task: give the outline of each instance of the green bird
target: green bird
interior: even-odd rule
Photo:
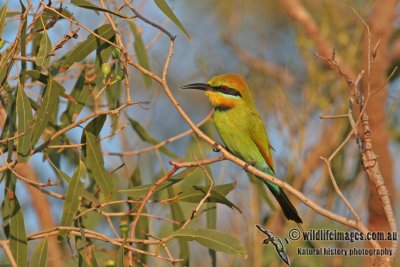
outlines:
[[[255,107],[253,99],[247,86],[243,78],[237,74],[223,74],[214,77],[206,83],[196,83],[183,86],[182,89],[195,89],[204,90],[215,110],[213,117],[214,122],[220,136],[228,151],[248,163],[252,163],[255,167],[272,176],[276,177],[275,171],[269,139],[262,120]],[[303,222],[295,208],[284,191],[278,186],[272,183],[263,180],[279,203],[287,219],[292,220],[299,224]]]

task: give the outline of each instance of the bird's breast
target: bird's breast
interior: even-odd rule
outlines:
[[[246,112],[239,112],[233,109],[229,109],[231,110],[215,111],[214,116],[214,122],[221,138],[224,144],[229,151],[236,156],[247,162],[252,161],[263,162],[263,158],[256,145],[251,138],[246,120]]]

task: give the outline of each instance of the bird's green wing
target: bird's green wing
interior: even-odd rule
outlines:
[[[251,138],[256,145],[269,167],[275,172],[274,163],[273,161],[271,149],[272,147],[269,141],[269,140],[265,127],[261,118],[255,110],[248,119],[248,128],[250,135]]]

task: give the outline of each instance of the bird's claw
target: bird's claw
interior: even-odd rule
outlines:
[[[248,171],[248,167],[250,166],[255,167],[256,163],[254,160],[252,160],[250,161],[245,163],[244,168],[243,166],[243,170],[247,171],[246,172]]]
[[[221,143],[215,142],[212,146],[213,151],[215,152],[219,152],[222,150],[218,147],[223,145],[219,144]]]

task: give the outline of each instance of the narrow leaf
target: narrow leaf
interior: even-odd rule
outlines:
[[[170,177],[167,182],[166,182],[157,188],[156,192],[157,192],[161,191],[181,181],[195,170],[195,168],[189,168],[171,177]],[[124,194],[125,194],[133,198],[141,197],[147,193],[154,184],[148,184],[144,185],[141,185],[132,187],[128,189],[120,190],[117,191]]]
[[[125,243],[124,241],[120,247],[119,247],[117,255],[116,264],[115,266],[118,267],[123,267],[125,266],[124,253],[125,248],[124,247]]]
[[[147,194],[147,192],[155,185],[153,184],[145,184],[147,185],[143,185],[132,187],[128,189],[118,190],[118,192],[125,194],[130,197],[133,198],[138,198],[142,197]],[[163,184],[164,185],[159,186],[155,192],[159,192],[167,188],[173,184],[177,182],[178,181],[171,180],[173,181],[168,181]]]
[[[84,144],[86,143],[86,132],[90,132],[91,133],[97,138],[99,135],[106,120],[107,116],[105,115],[101,115],[95,118],[87,124],[82,134],[81,139],[81,143]],[[83,153],[85,157],[86,155],[87,145],[83,147]]]
[[[168,238],[173,237],[181,238],[192,241],[193,240],[208,248],[218,251],[224,252],[232,254],[236,254],[242,256],[243,258],[247,258],[247,253],[243,245],[234,237],[229,234],[210,229],[192,229],[184,228],[186,229],[181,229],[174,232],[169,235]]]
[[[14,54],[16,47],[16,46],[12,48],[11,51],[2,57],[0,63],[0,85],[3,84],[4,79],[5,79],[8,74],[9,69],[9,62],[8,62],[12,57]]]
[[[65,88],[59,83],[53,79],[52,79],[48,76],[36,70],[31,70],[23,72],[23,75],[27,75],[34,79],[39,81],[42,83],[47,85],[51,79],[52,82],[52,88],[53,88],[59,92],[59,95],[61,95],[65,97]]]
[[[190,36],[181,23],[177,17],[176,17],[171,8],[170,8],[165,0],[154,0],[154,1],[160,10],[180,29],[189,40],[191,40],[191,38]]]
[[[18,266],[20,267],[27,266],[28,248],[27,243],[27,239],[25,229],[23,213],[22,209],[19,204],[16,198],[11,201],[13,208],[13,212],[11,213],[10,224],[10,234],[9,238],[10,244],[10,249]]]
[[[160,142],[151,136],[136,120],[129,118],[128,118],[130,122],[131,125],[136,132],[142,140],[150,144],[156,145],[156,144],[160,143]],[[165,147],[160,147],[159,150],[166,155],[172,158],[178,158],[178,156],[176,155],[167,148]]]
[[[104,167],[104,163],[101,151],[100,144],[96,141],[96,137],[91,133],[85,130],[86,140],[86,163],[88,168],[92,173],[95,180],[101,191],[105,195],[106,199],[110,197],[113,191],[113,182],[111,176],[107,172]]]
[[[76,62],[81,62],[85,58],[100,45],[104,42],[100,40],[92,34],[90,34],[86,40],[78,44],[70,51],[65,55],[65,59],[61,66],[61,71],[65,71],[67,69]],[[110,24],[106,24],[99,27],[94,32],[102,37],[107,40],[110,40],[115,34]]]
[[[57,102],[59,94],[58,90],[53,87],[53,79],[50,78],[46,87],[45,90],[43,99],[41,103],[41,106],[36,117],[36,120],[33,126],[32,143],[30,144],[34,145],[36,144],[48,123],[51,117],[54,113],[57,107]]]
[[[69,183],[64,203],[64,208],[60,226],[71,226],[74,218],[78,209],[80,201],[80,197],[81,197],[84,189],[84,185],[81,180],[83,178],[86,176],[86,170],[85,166],[81,160],[71,179]],[[58,239],[62,239],[66,236],[66,231],[60,231]]]
[[[185,266],[189,266],[190,262],[190,250],[188,242],[182,239],[179,239],[179,257],[183,260],[182,265]],[[181,207],[180,203],[176,202],[177,203],[171,203],[170,207],[172,219],[179,222],[183,222],[185,219],[183,211]],[[172,198],[176,196],[175,190],[173,187],[169,187],[168,190],[168,198]],[[178,230],[181,226],[182,225],[173,224],[173,229],[174,231]]]
[[[18,122],[17,123],[17,130],[18,134],[24,134],[18,138],[18,159],[20,163],[28,162],[31,146],[31,141],[32,133],[30,125],[32,118],[32,111],[31,106],[29,100],[24,91],[21,85],[19,83],[17,91],[17,100],[16,105]]]
[[[71,179],[70,177],[57,167],[49,157],[47,157],[47,160],[56,172],[59,178],[61,178],[65,181],[69,183],[69,182]]]
[[[150,66],[146,48],[145,47],[142,37],[141,33],[138,30],[135,24],[131,21],[129,21],[130,28],[134,35],[135,40],[134,41],[134,48],[138,61],[139,64],[143,67],[148,70],[150,70]],[[142,74],[143,79],[147,87],[151,86],[152,82],[151,78],[144,74]]]
[[[139,239],[146,239],[147,237],[146,235],[149,231],[149,224],[150,224],[148,216],[141,216],[138,221],[135,230],[134,236]],[[121,217],[120,222],[120,228],[123,238],[128,238],[130,230],[130,225],[136,217],[132,215],[128,216]],[[129,180],[129,186],[135,186],[142,185],[142,180],[141,175],[140,166],[139,164],[133,172]],[[148,255],[147,255],[141,253],[136,256],[142,263],[143,265],[147,265]],[[142,244],[137,244],[137,248],[144,251],[148,251],[150,245],[146,244]],[[128,203],[129,210],[135,209],[136,204],[132,203]],[[148,213],[145,206],[142,213]],[[129,200],[132,200],[133,198],[128,197]]]
[[[8,2],[8,0],[7,1],[1,8],[0,11],[0,39],[1,41],[1,37],[4,29],[5,24],[6,14]]]
[[[47,33],[47,31],[44,31],[42,35],[41,40],[39,46],[39,50],[37,54],[36,59],[35,61],[36,65],[46,68],[49,66],[50,61],[50,57],[49,55],[51,51],[52,45],[49,37]]]
[[[85,107],[90,96],[89,86],[85,82],[85,72],[83,69],[75,84],[71,93],[71,96],[75,99],[77,103],[69,102],[68,103],[67,107],[63,114],[61,118],[63,127],[67,126],[67,125],[75,119],[80,113],[84,107]]]
[[[216,203],[207,203],[205,208],[209,211],[206,214],[207,228],[210,229],[216,230],[217,218],[217,208]],[[211,249],[208,250],[211,260],[211,265],[212,267],[216,267],[217,265],[217,255],[215,250]]]
[[[129,19],[129,17],[123,15],[109,10],[101,8],[87,1],[83,0],[72,0],[71,3],[72,4],[78,7],[96,11],[97,14],[99,14],[98,11],[109,13],[117,16],[121,18]]]
[[[176,201],[181,201],[193,203],[197,203],[201,201],[204,197],[208,191],[208,187],[200,186],[192,186],[194,187],[187,190],[186,190],[181,194],[177,197]],[[231,208],[234,208],[241,212],[239,208],[227,199],[217,186],[212,189],[210,193],[211,195],[207,198],[206,202],[216,203],[220,203],[225,205]]]
[[[30,266],[44,267],[47,265],[47,261],[48,247],[47,237],[45,237],[36,247],[32,254],[30,264]]]
[[[82,217],[79,218],[79,219],[74,222],[74,226],[79,228],[81,236],[76,236],[75,239],[75,246],[78,253],[78,266],[81,267],[90,267],[90,266],[87,260],[87,256],[88,240],[90,244],[90,239],[87,238],[84,231],[84,227],[82,219]]]

